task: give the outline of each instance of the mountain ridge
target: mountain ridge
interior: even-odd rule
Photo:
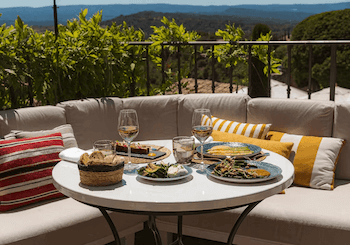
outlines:
[[[98,5],[78,5],[58,6],[58,22],[61,24],[66,24],[66,21],[77,17],[82,9],[88,8],[89,12],[87,18],[89,18],[98,11],[103,10],[103,20],[107,20],[115,18],[122,15],[129,15],[144,11],[151,11],[169,13],[194,13],[206,15],[237,15],[266,18],[269,16],[279,16],[279,18],[288,19],[291,21],[301,21],[311,15],[324,12],[343,9],[350,8],[350,3],[335,3],[331,4],[297,4],[289,5],[280,4],[258,5],[214,5],[206,6],[188,5],[166,4],[120,4]],[[53,10],[51,5],[46,7],[24,7],[0,8],[0,13],[4,14],[0,18],[0,24],[13,25],[18,14],[27,25],[53,25]],[[279,12],[285,14],[277,14]]]

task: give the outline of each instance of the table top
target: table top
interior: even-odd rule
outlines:
[[[52,174],[55,187],[62,193],[79,201],[94,205],[128,211],[165,213],[207,211],[226,208],[243,205],[261,200],[280,192],[292,184],[294,175],[294,168],[291,162],[285,158],[275,153],[263,149],[264,152],[268,152],[271,154],[263,161],[279,166],[282,170],[282,174],[274,179],[257,183],[234,183],[218,180],[209,176],[204,172],[193,169],[193,174],[184,179],[173,181],[161,182],[145,180],[137,176],[136,173],[132,174],[124,173],[122,182],[114,185],[103,187],[94,187],[86,186],[80,183],[80,177],[78,167],[76,163],[65,161],[59,162],[54,168]],[[155,145],[164,146],[172,150],[172,140],[153,140],[151,141],[142,141],[142,143]],[[172,153],[164,162],[176,163]]]

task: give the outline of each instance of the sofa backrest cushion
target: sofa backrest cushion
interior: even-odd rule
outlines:
[[[301,135],[312,136],[331,137],[332,133],[334,110],[335,105],[334,102],[328,101],[315,101],[307,100],[285,99],[257,98],[251,99],[248,103],[247,116],[247,123],[268,123],[272,124],[270,130]]]
[[[347,141],[343,148],[339,158],[338,164],[336,170],[336,178],[341,179],[345,179],[350,180],[350,102],[343,102],[341,103],[336,103],[334,120],[333,133],[333,137],[341,138]]]
[[[192,115],[194,110],[200,108],[206,108],[210,109],[212,116],[225,119],[244,123],[246,120],[246,116],[247,104],[250,99],[250,97],[246,95],[238,94],[230,94],[226,93],[224,94],[191,94],[183,95],[179,98],[178,117],[178,134],[184,136],[191,135],[191,131]]]
[[[57,105],[58,108],[63,108],[66,112],[67,123],[71,124],[78,144],[78,147],[85,150],[92,149],[94,140],[109,139],[111,140],[118,139],[119,136],[117,127],[119,111],[122,109],[122,100],[119,98],[100,98],[98,99],[93,99],[75,100],[63,102]]]
[[[4,137],[5,135],[9,134],[11,130],[22,130],[29,131],[46,130],[50,130],[56,127],[61,125],[66,124],[66,118],[64,109],[54,106],[42,106],[38,107],[34,107],[17,109],[10,110],[0,111],[0,137]]]
[[[139,123],[139,133],[135,140],[136,141],[141,140],[164,139],[170,139],[177,136],[177,121],[178,95],[163,95],[161,96],[137,97],[132,97],[123,99],[123,109],[134,109],[137,111]]]

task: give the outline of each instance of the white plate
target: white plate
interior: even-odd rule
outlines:
[[[218,163],[213,164],[209,165],[206,169],[207,174],[212,177],[223,181],[239,183],[253,183],[267,181],[275,178],[280,175],[281,175],[282,171],[281,168],[275,165],[268,163],[264,162],[252,161],[246,161],[253,164],[257,166],[257,168],[264,169],[270,172],[270,176],[266,178],[243,179],[238,179],[226,177],[222,177],[212,174],[212,171]]]
[[[180,180],[186,178],[190,175],[192,174],[192,169],[190,167],[183,165],[182,166],[189,172],[185,175],[179,176],[180,177],[166,178],[154,178],[140,175],[138,172],[138,169],[142,168],[141,167],[136,170],[137,176],[138,176],[143,179],[153,181],[163,182],[172,181]]]

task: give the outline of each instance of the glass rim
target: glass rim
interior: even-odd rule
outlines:
[[[120,112],[136,112],[136,110],[134,109],[121,109]]]
[[[191,136],[177,136],[173,137],[173,140],[182,139],[189,139],[193,140],[195,139]]]
[[[198,109],[193,110],[195,111],[210,111],[210,109],[204,108],[200,108]]]
[[[113,140],[96,140],[98,141],[94,141],[93,144],[94,145],[96,145],[109,144],[113,143]]]

